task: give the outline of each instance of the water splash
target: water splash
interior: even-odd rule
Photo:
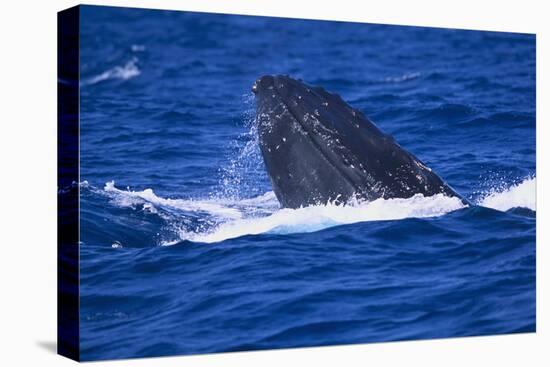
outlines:
[[[521,182],[504,189],[495,189],[491,190],[479,200],[478,205],[502,211],[506,211],[515,208],[527,208],[536,212],[536,177],[530,177],[525,179]]]
[[[144,205],[144,209],[147,209],[152,212],[156,212],[158,207],[176,209],[185,212],[201,212],[221,218],[232,219],[236,219],[241,217],[241,213],[237,208],[233,208],[230,202],[217,202],[213,200],[174,199],[168,198],[163,198],[158,196],[149,188],[142,191],[122,190],[116,188],[114,180],[105,184],[104,192],[111,194],[112,203],[120,207],[132,207],[138,205]]]
[[[370,202],[358,202],[347,205],[337,205],[332,203],[296,209],[281,209],[273,191],[248,199],[214,198],[202,200],[174,199],[158,197],[150,188],[142,191],[121,190],[115,187],[114,182],[108,182],[102,192],[109,195],[112,204],[121,207],[139,207],[152,213],[158,213],[177,234],[178,240],[171,238],[160,244],[168,245],[185,240],[197,242],[212,243],[243,236],[265,233],[283,234],[313,232],[338,225],[377,220],[394,220],[414,217],[418,218],[438,216],[466,207],[459,198],[448,197],[441,194],[428,197],[419,194],[407,199],[380,199]],[[186,225],[186,219],[190,214],[210,217],[206,225]],[[165,215],[168,210],[171,214]]]
[[[223,223],[208,233],[190,233],[184,231],[180,233],[181,240],[188,240],[197,242],[212,243],[243,236],[265,233],[284,234],[313,232],[339,225],[378,220],[394,220],[415,217],[419,218],[437,216],[465,207],[463,203],[457,198],[448,197],[441,194],[429,197],[418,194],[411,198],[405,199],[381,199],[356,205],[336,205],[332,204],[306,207],[297,209],[280,209],[267,216],[240,219]]]
[[[398,220],[408,218],[422,218],[439,216],[467,207],[458,198],[445,196],[441,194],[428,197],[418,194],[410,198],[379,199],[371,202],[354,202],[347,205],[337,205],[332,203],[296,209],[281,209],[278,201],[272,191],[248,198],[218,196],[204,199],[178,199],[160,197],[149,188],[141,191],[123,190],[116,187],[114,182],[108,182],[100,192],[109,197],[112,204],[119,207],[137,207],[161,217],[172,234],[169,238],[160,241],[160,245],[171,245],[185,240],[204,243],[213,243],[248,235],[253,235],[265,233],[284,234],[313,232],[339,225],[382,220]],[[477,201],[478,205],[504,211],[518,207],[523,207],[535,210],[536,177],[531,177],[506,189],[495,189]],[[189,221],[189,217],[200,218],[195,221]],[[246,157],[246,152],[241,157]]]
[[[254,98],[252,93],[243,95],[243,102],[249,108],[245,108],[243,115],[244,126],[247,130],[240,134],[231,144],[231,148],[232,152],[229,156],[228,161],[219,171],[220,176],[219,189],[211,193],[212,197],[238,199],[256,196],[261,194],[265,189],[262,184],[268,182],[264,167],[263,160],[260,153],[257,129],[257,125],[255,122],[255,109],[253,106]]]

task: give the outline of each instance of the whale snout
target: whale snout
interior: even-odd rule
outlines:
[[[284,91],[289,89],[290,87],[297,86],[296,81],[287,75],[264,75],[255,81],[251,88],[253,93],[257,95],[264,93],[273,94],[274,90],[276,90],[284,96]]]
[[[255,81],[255,82],[252,86],[252,92],[255,94],[268,90],[272,90],[274,88],[275,82],[275,77],[271,75],[264,75]]]
[[[409,198],[416,194],[427,196],[438,194],[462,198],[430,169],[400,146],[359,111],[353,108],[337,95],[331,93],[320,87],[310,85],[284,75],[265,75],[258,79],[252,87],[257,102],[256,118],[260,149],[277,198],[283,207],[295,208],[338,200],[345,202],[353,198],[372,200],[380,198]]]

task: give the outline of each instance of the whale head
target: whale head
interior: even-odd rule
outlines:
[[[257,101],[256,121],[261,153],[276,196],[283,207],[297,208],[303,206],[332,203],[345,203],[354,198],[371,201],[380,198],[407,198],[419,193],[428,196],[441,193],[451,196],[459,196],[429,168],[413,155],[398,145],[391,136],[384,133],[361,112],[351,107],[337,95],[284,75],[267,75],[258,79],[251,88]]]
[[[344,202],[363,189],[363,183],[370,180],[365,175],[361,164],[356,158],[352,145],[362,142],[349,141],[349,137],[357,133],[360,113],[350,107],[337,95],[328,93],[322,88],[310,86],[298,80],[282,75],[267,75],[258,79],[252,87],[257,102],[256,117],[260,147],[274,191],[282,206],[292,208],[309,205]],[[374,138],[384,136],[372,123],[362,128]],[[376,183],[370,178],[372,186]]]

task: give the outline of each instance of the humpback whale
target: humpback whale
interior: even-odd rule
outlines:
[[[381,198],[408,198],[418,194],[426,196],[441,194],[465,200],[419,159],[403,148],[389,135],[383,132],[360,111],[349,106],[339,95],[327,92],[324,88],[311,86],[285,75],[265,75],[258,79],[252,87],[256,102],[256,121],[261,153],[276,196],[282,207],[291,208],[329,203],[346,204],[352,199],[372,201]]]

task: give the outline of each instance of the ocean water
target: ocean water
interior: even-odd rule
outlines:
[[[81,355],[84,360],[155,356],[514,333],[535,331],[535,225],[536,221],[535,106],[535,35],[191,13],[83,6],[81,12],[80,119],[80,287]],[[260,75],[285,73],[339,94],[432,168],[457,191],[469,199],[472,206],[444,196],[374,201],[345,206],[326,205],[296,209],[281,209],[271,189],[258,148],[254,120],[255,106],[250,87]]]

